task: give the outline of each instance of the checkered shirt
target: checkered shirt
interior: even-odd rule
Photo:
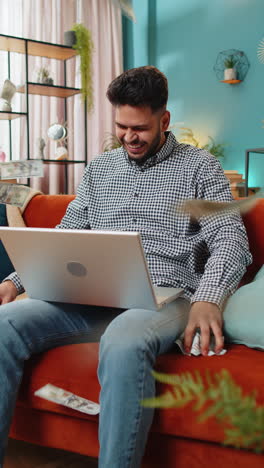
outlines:
[[[184,289],[186,298],[192,302],[199,301],[213,302],[221,306],[223,302],[236,288],[248,265],[251,261],[245,228],[238,213],[211,215],[200,219],[199,223],[191,222],[190,217],[176,211],[174,207],[186,199],[197,198],[224,202],[232,200],[229,184],[217,159],[204,150],[177,142],[173,134],[168,131],[165,143],[159,152],[141,164],[129,159],[127,152],[122,148],[103,153],[92,160],[86,168],[75,199],[69,204],[65,215],[57,228],[110,230],[119,231],[136,231],[140,232],[153,283],[158,286],[179,287]],[[23,287],[15,273],[9,277],[21,292]]]

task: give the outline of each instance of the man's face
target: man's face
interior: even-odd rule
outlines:
[[[136,107],[127,105],[116,107],[116,117],[115,121],[116,127],[116,135],[131,159],[142,162],[158,152],[165,141],[164,131],[166,131],[169,125],[170,115],[168,111],[160,110],[154,113],[150,107]]]

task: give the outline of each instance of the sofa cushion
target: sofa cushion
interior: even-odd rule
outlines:
[[[35,396],[34,392],[41,387],[49,383],[77,394],[98,403],[100,387],[97,377],[98,351],[98,343],[83,343],[54,348],[44,353],[33,356],[25,366],[23,380],[18,399],[18,405],[30,407],[41,410],[45,410],[80,418],[97,420],[97,416],[92,416],[79,412],[70,409]]]
[[[3,245],[1,241],[0,242],[0,282],[11,273],[14,271],[14,267]],[[6,205],[1,203],[0,204],[0,225],[2,226],[6,226],[8,225],[6,213]]]
[[[47,383],[51,383],[91,400],[98,402],[100,389],[97,377],[98,353],[98,343],[82,343],[56,348],[34,357],[26,365],[22,384],[19,395],[18,405],[70,416],[80,419],[89,419],[97,424],[99,416],[90,416],[33,396],[34,391]],[[156,370],[172,374],[187,372],[193,372],[198,369],[204,376],[207,369],[213,374],[224,368],[229,370],[236,382],[242,386],[247,394],[254,389],[258,389],[258,402],[264,404],[263,370],[264,364],[264,353],[238,345],[228,345],[228,351],[224,356],[196,357],[183,356],[176,349],[158,358]],[[152,431],[194,439],[215,442],[222,441],[224,436],[223,429],[213,418],[202,424],[197,422],[197,414],[189,407],[182,409],[156,410]],[[163,393],[167,387],[158,383],[157,394]],[[244,372],[241,372],[241,363],[243,363]]]
[[[254,281],[258,280],[264,277],[264,265],[262,265],[262,266],[257,273],[254,278]]]
[[[75,197],[74,195],[37,195],[31,199],[26,208],[23,214],[24,220],[27,226],[34,227],[39,227],[52,228],[56,226],[61,220],[65,212],[68,205]]]
[[[234,343],[244,344],[250,347],[264,349],[264,332],[262,324],[264,323],[264,307],[263,302],[264,280],[264,267],[262,266],[252,282],[240,287],[229,299],[225,308],[224,315],[225,327],[224,325],[226,339],[230,339]],[[236,337],[235,341],[232,337]]]
[[[243,220],[246,228],[251,252],[253,257],[253,263],[249,266],[246,274],[243,279],[243,284],[251,281],[254,277],[256,273],[259,269],[264,263],[264,241],[263,243],[264,235],[264,200],[262,197],[258,202],[248,213],[243,216]]]
[[[237,384],[241,386],[246,394],[252,392],[252,390],[257,389],[257,400],[259,404],[264,404],[263,372],[264,358],[264,352],[251,349],[241,345],[230,345],[225,346],[228,352],[222,356],[200,357],[178,355],[175,353],[170,353],[159,358],[157,362],[156,369],[160,372],[175,374],[189,372],[193,374],[197,370],[205,377],[208,370],[212,376],[222,369],[226,369],[230,373]],[[181,409],[169,409],[157,411],[153,429],[164,433],[188,438],[213,442],[223,441],[224,433],[223,427],[212,418],[202,423],[197,422],[198,413],[192,410],[190,405]],[[157,389],[157,394],[164,393],[164,391],[172,387],[162,384],[158,384]],[[243,366],[243,372],[240,371]]]

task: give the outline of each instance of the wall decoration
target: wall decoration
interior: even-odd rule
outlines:
[[[259,44],[258,48],[257,53],[258,58],[261,63],[264,64],[264,37]]]
[[[214,66],[214,70],[219,81],[226,82],[232,84],[239,83],[244,80],[247,74],[250,65],[247,57],[244,52],[234,49],[229,49],[220,52],[217,57],[216,62]]]
[[[224,70],[224,80],[236,80],[237,78],[237,71],[235,67],[236,67],[237,62],[234,56],[232,55],[230,55],[224,62],[225,69]]]

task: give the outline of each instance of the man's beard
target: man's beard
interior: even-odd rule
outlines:
[[[139,159],[135,156],[130,154],[127,148],[128,145],[129,146],[128,142],[127,144],[124,139],[120,140],[120,142],[125,148],[128,154],[129,159],[133,160],[134,161],[139,165],[141,165],[145,163],[145,161],[156,154],[165,141],[165,137],[163,142],[163,134],[159,131],[156,135],[151,144],[147,150],[145,154],[143,154]],[[129,145],[134,145],[147,144],[147,142],[138,139],[130,143],[131,144]]]

